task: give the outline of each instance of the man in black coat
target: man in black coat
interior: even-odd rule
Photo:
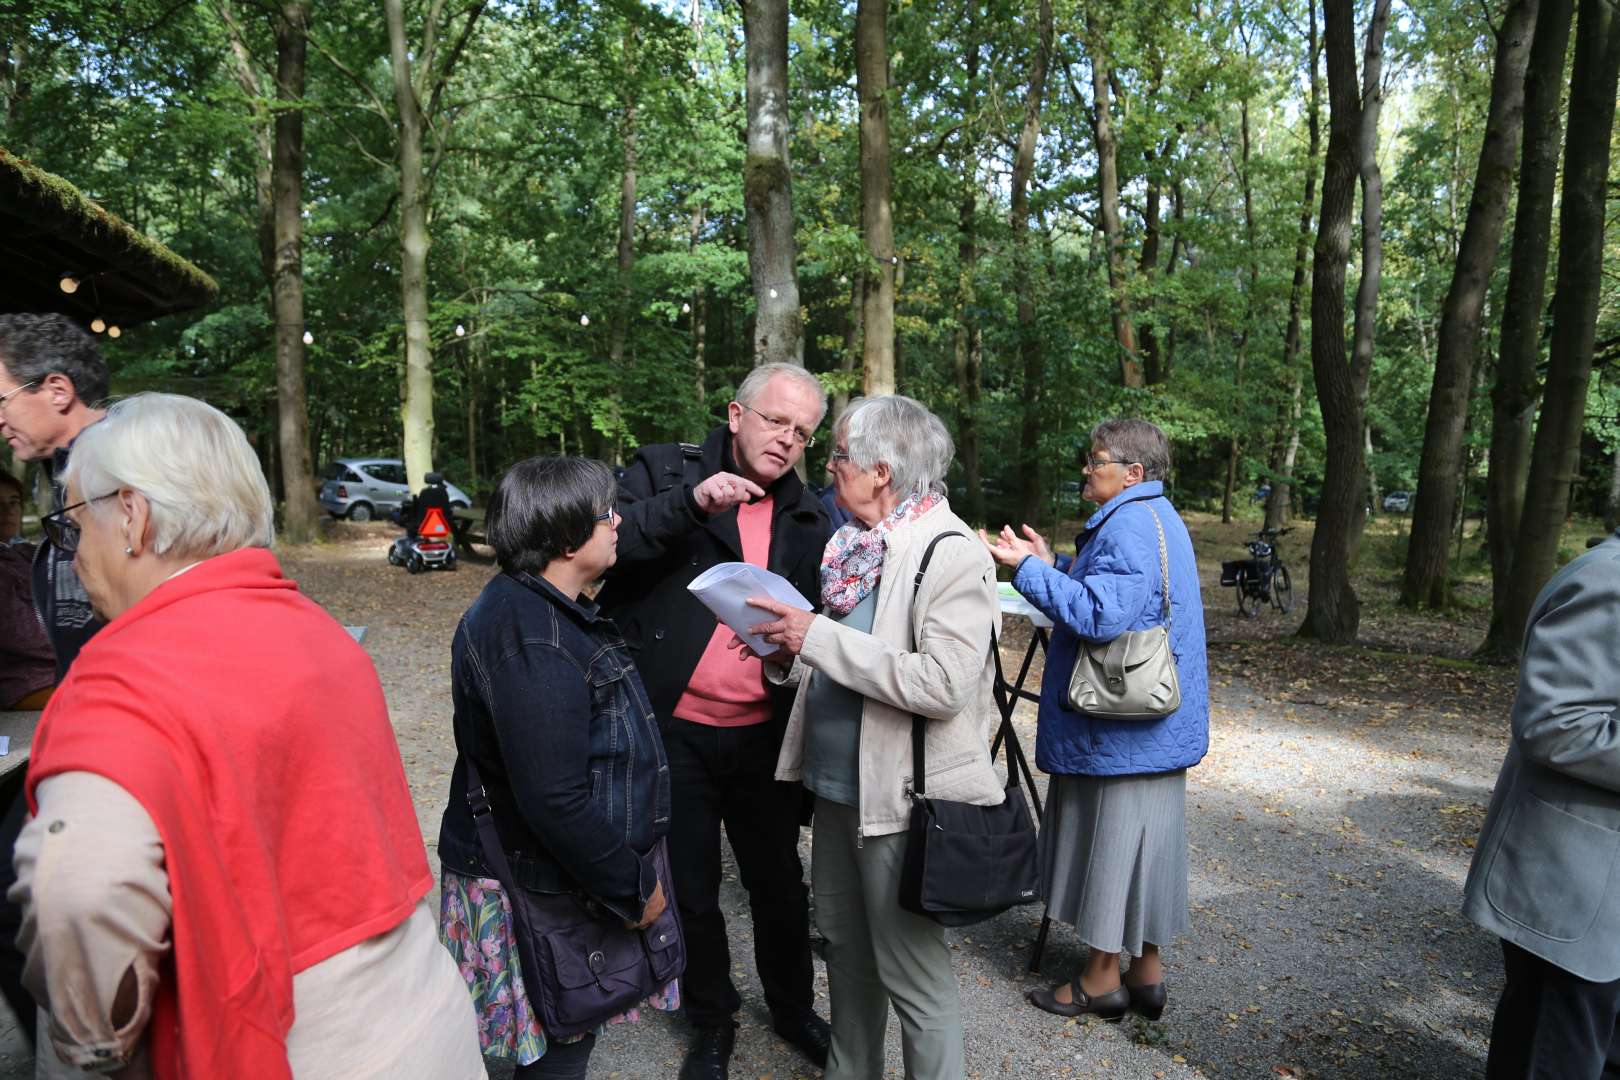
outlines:
[[[729,405],[727,423],[712,430],[702,444],[657,444],[640,449],[620,482],[618,558],[597,601],[624,632],[660,722],[672,774],[670,850],[675,891],[687,940],[687,968],[681,984],[685,1011],[698,1033],[680,1072],[681,1080],[726,1080],[741,999],[731,979],[730,949],[719,903],[721,826],[729,838],[751,906],[756,964],[775,1030],[824,1068],[829,1040],[828,1024],[814,1013],[807,896],[798,849],[802,787],[773,778],[793,691],[766,682],[761,664],[725,647],[733,635],[686,588],[693,579],[720,562],[748,561],[782,575],[813,603],[819,600],[819,563],[830,530],[825,510],[794,471],[826,411],[826,396],[815,377],[799,367],[779,364],[754,368]]]

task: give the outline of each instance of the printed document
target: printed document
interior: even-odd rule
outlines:
[[[727,562],[712,567],[689,584],[688,589],[757,654],[763,656],[776,652],[780,647],[767,642],[761,637],[747,633],[748,627],[775,620],[768,611],[747,604],[748,597],[767,597],[806,611],[812,610],[813,605],[786,579],[770,571],[746,562]]]

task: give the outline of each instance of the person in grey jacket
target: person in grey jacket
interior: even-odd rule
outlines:
[[[1540,592],[1529,616],[1511,722],[1511,738],[1465,886],[1464,913],[1502,940],[1506,981],[1494,1017],[1487,1080],[1528,1077],[1582,1080],[1620,1076],[1620,668],[1614,649],[1620,637],[1620,536],[1618,532],[1559,571]]]
[[[821,615],[763,599],[750,601],[771,614],[753,629],[779,648],[767,657],[766,675],[799,684],[776,771],[779,780],[801,780],[816,797],[811,870],[817,923],[824,936],[833,1021],[827,1080],[877,1080],[885,1074],[885,1031],[891,1004],[899,1017],[906,1076],[919,1080],[961,1080],[965,1071],[959,994],[941,924],[902,909],[898,902],[913,773],[911,735],[913,715],[925,718],[926,792],[933,798],[990,806],[1002,803],[1005,788],[990,759],[988,739],[999,716],[994,707],[992,641],[1000,616],[991,557],[946,501],[943,481],[954,447],[940,419],[909,397],[866,398],[845,410],[835,427],[836,447],[829,464],[839,503],[854,516],[829,542],[821,563]],[[941,538],[921,582],[917,570],[934,539]]]

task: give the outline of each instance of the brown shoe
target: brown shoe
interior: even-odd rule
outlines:
[[[1056,992],[1062,986],[1032,989],[1025,994],[1030,1003],[1043,1010],[1056,1015],[1072,1018],[1087,1014],[1093,1014],[1108,1022],[1118,1022],[1124,1015],[1130,1003],[1130,992],[1122,985],[1105,994],[1094,997],[1087,995],[1081,987],[1081,978],[1078,972],[1070,982],[1072,1001],[1065,1003],[1057,999]]]

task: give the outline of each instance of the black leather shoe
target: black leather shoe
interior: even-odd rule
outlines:
[[[817,1068],[826,1069],[830,1046],[830,1026],[828,1022],[812,1012],[795,1022],[775,1022],[774,1029],[778,1035],[801,1051]]]
[[[1130,1001],[1130,1007],[1150,1021],[1157,1021],[1164,1012],[1167,1001],[1167,994],[1163,981],[1158,983],[1138,986],[1126,983]]]
[[[1072,1001],[1063,1003],[1056,998],[1056,991],[1062,987],[1032,989],[1025,994],[1030,1003],[1043,1010],[1061,1016],[1073,1018],[1086,1014],[1093,1014],[1106,1021],[1117,1022],[1122,1019],[1130,1003],[1130,995],[1126,987],[1122,985],[1105,994],[1091,997],[1083,991],[1078,973],[1070,983]]]
[[[735,1046],[737,1025],[734,1021],[720,1026],[698,1028],[695,1039],[687,1054],[679,1074],[679,1080],[728,1080],[729,1062]]]

